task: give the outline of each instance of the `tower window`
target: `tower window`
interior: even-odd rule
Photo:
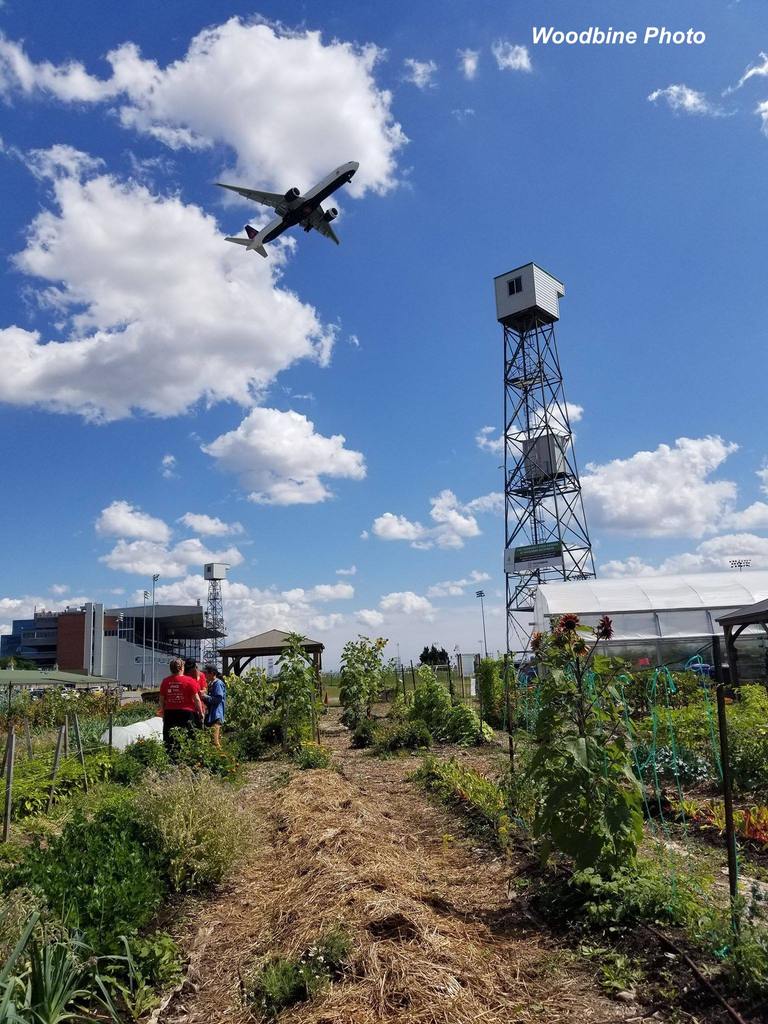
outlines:
[[[516,294],[522,291],[522,280],[521,275],[512,279],[510,279],[508,283],[508,294],[511,296]]]

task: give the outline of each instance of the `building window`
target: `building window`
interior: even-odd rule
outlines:
[[[522,280],[521,275],[517,277],[509,280],[508,285],[508,294],[511,296],[516,294],[522,291]]]

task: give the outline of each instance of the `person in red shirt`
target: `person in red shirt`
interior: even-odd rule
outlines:
[[[168,752],[172,753],[176,746],[170,731],[180,728],[191,730],[194,726],[197,716],[202,716],[203,712],[197,680],[190,678],[183,674],[183,664],[181,659],[174,658],[170,662],[170,675],[164,678],[160,687],[160,712],[163,718],[163,740]]]
[[[201,699],[201,705],[204,701],[203,695],[207,692],[207,679],[204,673],[200,671],[197,661],[193,658],[187,658],[184,662],[184,666],[183,671],[184,675],[196,682]],[[195,718],[195,725],[202,727],[204,723],[204,717]],[[203,707],[203,716],[206,710]]]

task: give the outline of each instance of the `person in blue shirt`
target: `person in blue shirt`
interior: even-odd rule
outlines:
[[[204,671],[207,682],[207,691],[203,697],[204,702],[206,706],[205,725],[211,728],[213,744],[219,749],[221,745],[221,728],[225,720],[226,686],[215,666],[209,664],[204,667]]]

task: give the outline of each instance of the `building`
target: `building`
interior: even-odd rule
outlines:
[[[156,605],[154,609],[154,638],[152,606],[105,609],[103,604],[90,602],[80,607],[71,607],[59,612],[43,611],[35,613],[33,619],[13,620],[10,634],[0,639],[0,655],[23,658],[34,663],[38,669],[53,669],[95,676],[110,676],[129,686],[151,685],[167,674],[168,661],[174,656],[200,658],[201,641],[217,638],[220,634],[206,627],[203,606]]]
[[[613,638],[600,646],[605,652],[624,658],[636,667],[667,665],[674,669],[682,668],[691,657],[699,654],[704,662],[711,663],[713,637],[723,635],[717,619],[730,611],[768,598],[768,571],[722,572],[685,575],[605,579],[541,584],[535,598],[532,627],[537,631],[545,631],[559,615],[575,612],[585,625],[596,625],[601,616],[608,615],[613,622]],[[768,635],[759,625],[745,633],[739,645],[739,670],[742,680],[765,680],[768,655]]]

